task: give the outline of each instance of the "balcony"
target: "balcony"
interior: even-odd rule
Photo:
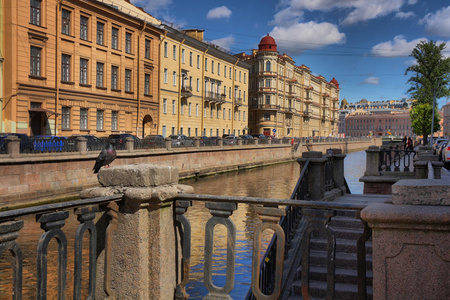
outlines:
[[[192,96],[192,87],[190,86],[185,86],[181,88],[181,98],[188,98]]]
[[[303,116],[305,119],[309,119],[311,116],[311,112],[308,110],[304,110],[303,112]]]
[[[290,83],[297,83],[297,80],[294,78],[288,78],[286,81]]]
[[[226,102],[226,96],[227,95],[218,93],[212,92],[205,92],[205,101],[208,101],[212,103],[216,103],[221,104]]]
[[[325,102],[322,102],[321,106],[324,108],[327,108],[328,106],[329,105]]]
[[[280,106],[279,105],[265,104],[255,104],[250,107],[256,109],[268,110],[272,110],[278,111],[280,110]]]
[[[332,101],[338,101],[340,100],[336,97],[331,98]]]
[[[272,71],[262,71],[264,72],[259,72],[258,74],[259,76],[263,76],[276,77],[277,75],[277,73]]]
[[[296,97],[296,93],[294,91],[290,91],[286,93],[288,98],[295,98]]]
[[[258,87],[258,92],[261,93],[275,93],[277,92],[276,88],[270,87],[260,87],[259,89]]]
[[[296,113],[296,109],[292,107],[289,107],[285,108],[285,113],[288,114],[294,114]]]
[[[241,98],[235,98],[234,105],[236,107],[242,106],[243,104],[243,99]]]
[[[306,103],[312,103],[313,102],[312,98],[308,95],[304,98],[303,97],[303,101]]]

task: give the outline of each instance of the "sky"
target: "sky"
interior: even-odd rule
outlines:
[[[253,49],[257,49],[261,38],[268,34],[275,38],[280,54],[285,53],[293,58],[297,66],[307,65],[314,75],[323,75],[329,82],[334,76],[340,85],[340,101],[345,97],[350,104],[365,99],[372,101],[398,100],[411,97],[406,93],[410,86],[407,81],[413,73],[405,74],[406,68],[415,62],[409,55],[420,40],[428,41],[432,40],[438,43],[446,43],[445,56],[450,56],[450,0],[269,0],[247,1],[230,0],[226,1],[210,0],[130,0],[133,4],[144,8],[146,12],[167,23],[172,23],[183,29],[203,29],[205,39],[224,48],[234,54],[244,52],[250,54]],[[450,99],[442,98],[438,100],[439,108]]]

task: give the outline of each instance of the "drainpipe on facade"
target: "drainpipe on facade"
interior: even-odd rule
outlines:
[[[202,114],[201,122],[201,126],[200,131],[202,136],[205,135],[206,137],[206,129],[204,133],[203,131],[204,127],[204,122],[205,114],[204,116],[205,100],[205,95],[206,92],[205,87],[205,68],[204,64],[205,60],[205,57],[209,49],[209,45],[208,47],[204,52],[203,54],[201,66],[202,70],[202,80],[203,82],[201,83],[202,89],[202,107],[201,116]]]
[[[140,92],[140,79],[141,81],[140,74],[140,67],[141,63],[140,56],[140,48],[142,33],[143,33],[145,29],[147,24],[146,21],[143,21],[143,26],[139,33],[138,43],[137,48],[138,46],[137,53],[137,103],[137,111],[136,136],[139,136],[140,113],[140,99],[141,101]],[[142,128],[142,138],[144,138],[144,128]],[[143,123],[143,119],[142,122],[142,126],[144,127]]]
[[[181,98],[181,87],[182,83],[181,64],[181,60],[182,46],[184,43],[186,39],[184,38],[181,42],[179,46],[179,55],[178,53],[179,58],[178,60],[179,70],[178,75],[180,79],[179,80],[179,84],[177,88],[178,90],[178,104],[179,102],[178,109],[178,121],[177,128],[178,134],[181,134],[180,130],[181,126],[181,105],[182,107]]]
[[[159,119],[158,120],[159,122],[160,116],[160,96],[161,80],[159,72],[161,67],[161,59],[162,53],[161,46],[167,35],[167,31],[165,30],[164,29],[164,34],[160,40],[158,56],[158,80],[158,84],[157,104],[157,109],[158,113],[157,114]],[[157,125],[160,126],[162,131],[162,124]],[[159,132],[159,128],[157,131],[157,135]]]
[[[60,64],[58,64],[58,57],[60,53],[59,49],[59,45],[60,29],[58,25],[59,23],[59,11],[61,10],[61,6],[62,0],[57,0],[56,5],[56,23],[55,25],[56,31],[55,50],[56,48],[55,55],[55,89],[56,93],[55,98],[55,114],[54,134],[58,136],[57,123],[58,104],[59,96],[59,89],[60,87],[58,83],[59,73],[58,71],[59,69]],[[50,133],[51,135],[51,130]]]
[[[235,113],[236,92],[235,88],[236,72],[236,66],[238,63],[240,59],[238,57],[233,67],[232,82],[232,93],[233,91],[232,99],[232,109],[233,115],[231,121],[232,121],[231,128],[233,135],[235,135],[234,132],[235,134],[234,122],[236,114]]]

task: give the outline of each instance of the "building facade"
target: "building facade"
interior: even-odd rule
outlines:
[[[248,87],[249,65],[236,57],[203,40],[203,30],[178,30],[164,24],[164,35],[161,39],[160,107],[159,112],[160,118],[159,133],[165,136],[176,134],[183,134],[187,136],[223,136],[224,134],[239,135],[248,133]]]
[[[365,137],[374,136],[379,137],[387,135],[402,136],[416,136],[412,131],[411,122],[409,111],[387,112],[373,113],[363,110],[357,110],[346,116],[346,126],[345,137]]]
[[[253,50],[251,56],[244,53],[236,55],[251,64],[249,94],[250,100],[249,127],[252,133],[261,133],[267,136],[270,135],[278,137],[334,136],[337,134],[337,130],[339,102],[339,85],[336,79],[327,82],[323,76],[314,76],[309,68],[305,66],[296,66],[292,58],[286,54],[280,55],[274,39],[268,35],[261,40],[257,50]]]
[[[58,135],[85,134],[107,135],[111,133],[128,132],[141,136],[152,133],[156,133],[158,121],[158,102],[159,44],[162,31],[158,28],[160,24],[158,20],[124,0],[91,0],[87,1],[75,0],[32,0],[28,1],[14,1],[15,5],[6,5],[3,19],[4,69],[3,83],[4,87],[2,124],[4,131],[25,133],[31,135],[54,134]]]

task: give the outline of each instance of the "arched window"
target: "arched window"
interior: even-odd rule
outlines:
[[[270,72],[271,70],[271,63],[272,62],[268,61],[266,63],[266,72]]]

